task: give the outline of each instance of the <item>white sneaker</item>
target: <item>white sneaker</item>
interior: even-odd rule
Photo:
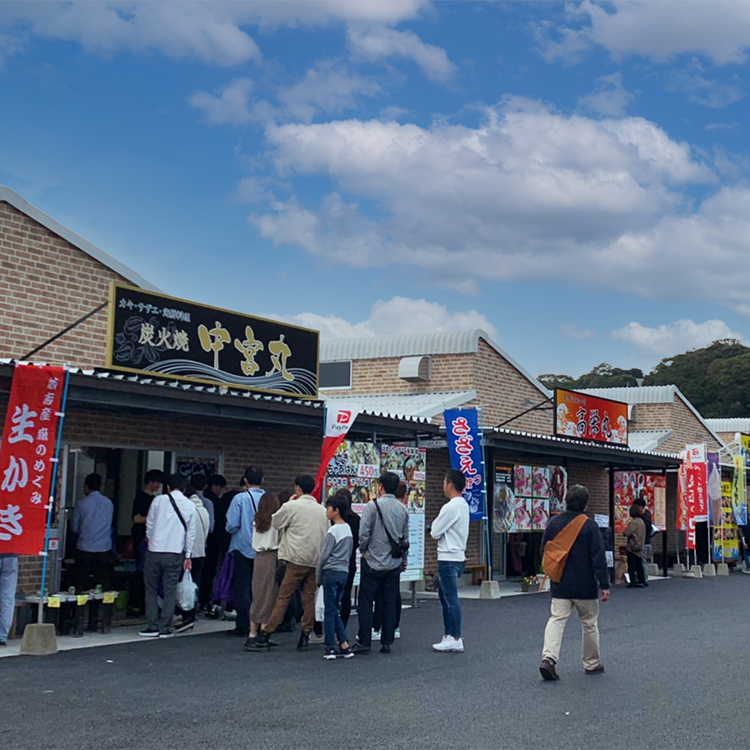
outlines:
[[[372,641],[380,641],[381,639],[381,631],[377,631],[373,629],[372,631],[371,638]]]
[[[401,636],[400,629],[398,628],[396,628],[394,632],[394,638],[400,638]]]
[[[451,636],[444,636],[442,641],[438,644],[433,644],[433,650],[439,652],[464,652],[464,646],[462,638],[457,639]]]

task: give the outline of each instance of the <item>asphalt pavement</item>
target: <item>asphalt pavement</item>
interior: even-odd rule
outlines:
[[[301,653],[295,650],[296,634],[280,634],[281,647],[269,653],[244,653],[238,640],[219,634],[65,652],[49,657],[19,657],[0,660],[0,748],[180,748],[254,748],[273,749],[382,748],[597,748],[637,750],[649,748],[747,748],[750,744],[747,710],[750,577],[734,573],[730,578],[656,581],[646,590],[616,589],[610,601],[602,605],[600,625],[605,675],[584,676],[580,658],[580,626],[574,616],[568,627],[559,668],[561,681],[545,684],[538,673],[543,629],[548,614],[549,594],[540,594],[493,601],[463,601],[466,653],[434,654],[429,648],[442,632],[439,602],[427,601],[403,613],[401,633],[391,656],[374,653],[349,660],[324,661],[322,645]]]

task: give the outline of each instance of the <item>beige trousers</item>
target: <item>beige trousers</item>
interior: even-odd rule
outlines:
[[[551,659],[554,663],[558,663],[565,627],[574,608],[577,612],[581,622],[583,638],[583,663],[584,669],[592,669],[600,664],[600,650],[598,625],[599,603],[598,599],[578,599],[574,600],[551,598],[551,615],[545,630],[543,653],[543,658]]]

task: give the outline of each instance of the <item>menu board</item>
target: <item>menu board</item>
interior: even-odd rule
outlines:
[[[366,504],[378,497],[378,479],[381,472],[390,471],[396,473],[407,485],[406,505],[409,516],[409,537],[410,545],[406,569],[401,575],[401,581],[421,580],[424,576],[425,525],[426,449],[407,446],[376,445],[372,443],[343,441],[328,468],[325,485],[325,496],[330,497],[340,488],[345,487],[352,492],[352,509],[361,515]],[[354,585],[358,585],[360,556],[357,552],[357,575]]]

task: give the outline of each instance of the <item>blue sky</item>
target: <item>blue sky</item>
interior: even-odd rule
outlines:
[[[750,155],[747,147],[750,4],[743,2],[438,2],[419,0],[287,0],[280,2],[0,3],[0,181],[170,294],[320,328],[324,336],[357,336],[481,327],[531,372],[581,374],[600,362],[648,369],[662,358],[727,336],[750,340]]]

